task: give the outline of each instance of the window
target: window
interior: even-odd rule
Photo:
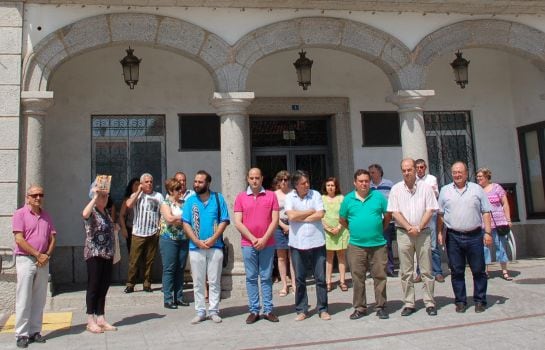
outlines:
[[[363,147],[378,146],[401,146],[400,124],[398,112],[390,112],[361,112],[363,140]]]
[[[187,151],[206,150],[215,151],[220,150],[220,117],[214,114],[193,114],[189,115],[183,114],[179,114],[180,140],[180,151]]]
[[[545,170],[545,122],[542,122],[517,128],[522,170],[524,185],[527,217],[528,219],[545,218],[545,186],[543,174]]]
[[[154,191],[162,192],[162,185],[166,171],[165,148],[165,127],[164,116],[107,116],[101,115],[91,117],[92,129],[91,133],[92,141],[92,179],[97,174],[105,174],[112,175],[111,197],[113,201],[118,203],[122,201],[126,185],[131,178],[138,177],[143,173],[149,173],[154,176]]]
[[[450,169],[452,164],[456,161],[462,161],[467,164],[469,172],[469,179],[473,179],[476,171],[475,166],[473,147],[473,138],[470,111],[427,111],[423,113],[424,118],[427,148],[428,152],[429,172],[437,177],[440,186],[452,182],[452,178]]]

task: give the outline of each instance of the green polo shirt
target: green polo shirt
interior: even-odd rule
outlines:
[[[383,194],[377,190],[371,189],[369,194],[364,201],[357,197],[355,190],[346,195],[341,205],[339,215],[348,221],[350,234],[349,243],[356,246],[366,248],[376,247],[385,245],[386,241],[383,235],[383,214],[387,212],[387,201]]]

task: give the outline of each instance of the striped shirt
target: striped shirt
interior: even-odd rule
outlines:
[[[423,182],[416,182],[412,190],[408,188],[404,181],[401,181],[394,185],[390,192],[387,209],[388,212],[400,212],[411,226],[418,226],[420,223],[422,218],[427,210],[437,210],[439,207],[432,188],[427,184]],[[402,227],[401,223],[396,223],[396,226]],[[425,227],[429,227],[429,224]]]
[[[481,186],[471,182],[467,182],[464,188],[459,190],[454,183],[450,183],[442,187],[440,193],[438,202],[439,204],[439,213],[443,214],[445,224],[447,228],[461,232],[468,232],[481,227],[482,221],[481,213],[486,213],[491,211],[491,206],[485,193]]]
[[[159,222],[160,216],[160,207],[164,199],[161,193],[155,192],[148,194],[142,192],[134,205],[133,235],[141,237],[148,237],[154,235],[160,228]]]
[[[388,200],[391,189],[394,185],[392,181],[387,179],[382,178],[380,183],[376,184],[371,181],[370,183],[370,187],[379,191],[387,198]]]

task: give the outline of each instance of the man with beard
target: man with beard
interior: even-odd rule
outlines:
[[[195,176],[194,183],[194,188],[196,195],[188,197],[184,205],[182,217],[184,232],[190,239],[190,250],[189,254],[193,279],[196,316],[192,319],[191,324],[198,324],[206,319],[206,309],[205,296],[206,280],[208,277],[209,293],[209,299],[208,318],[217,323],[222,322],[219,312],[219,307],[221,288],[220,284],[221,278],[223,255],[223,240],[222,235],[230,221],[227,205],[221,193],[210,191],[211,176],[205,170],[199,170]]]
[[[148,173],[143,173],[140,178],[140,184],[137,191],[132,194],[126,202],[127,208],[134,208],[133,230],[132,234],[128,276],[125,293],[132,293],[136,282],[139,260],[143,257],[145,262],[143,290],[147,292],[152,292],[151,283],[151,276],[152,266],[157,250],[160,213],[160,206],[164,199],[163,195],[153,190],[153,176]]]

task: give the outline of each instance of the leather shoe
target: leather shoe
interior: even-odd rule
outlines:
[[[152,291],[152,290],[151,286],[144,286],[143,289],[144,293],[145,292],[151,293]]]
[[[20,337],[18,337],[16,341],[16,346],[19,348],[27,348],[29,343],[29,341],[28,337],[22,336]]]
[[[124,293],[129,294],[129,293],[133,293],[134,291],[134,287],[128,286],[124,289]]]
[[[173,302],[171,303],[164,303],[164,307],[168,309],[176,309],[178,308],[176,304]]]
[[[417,311],[416,310],[415,308],[408,307],[404,307],[401,313],[401,316],[409,316]]]
[[[422,282],[422,278],[421,275],[416,275],[413,280],[413,283],[418,283]]]
[[[389,317],[389,316],[384,309],[385,308],[378,308],[376,312],[376,316],[380,319],[388,319]]]
[[[426,307],[426,311],[429,316],[436,316],[437,314],[437,310],[435,306],[428,306],[430,307]]]
[[[475,306],[475,312],[477,313],[481,313],[485,311],[486,309],[485,305],[482,303],[476,303]]]
[[[258,321],[259,319],[259,314],[255,313],[250,313],[247,318],[246,320],[246,324],[252,324]]]
[[[393,271],[388,271],[387,274],[388,277],[397,277],[397,274]]]
[[[273,323],[279,322],[279,320],[277,316],[274,313],[270,312],[271,313],[264,314],[261,316],[265,319],[271,322],[275,322]]]
[[[445,281],[445,279],[443,275],[441,274],[439,274],[435,276],[435,281],[439,282],[440,283],[444,283]]]
[[[366,312],[364,311],[355,310],[349,317],[352,320],[356,320],[361,318],[365,316],[366,316]]]
[[[45,343],[46,341],[42,336],[40,333],[35,333],[29,337],[29,343]]]
[[[179,306],[187,307],[190,306],[190,303],[182,299],[183,300],[179,300],[175,301],[175,304]]]
[[[459,313],[465,313],[466,309],[466,305],[463,303],[456,303],[456,312]]]

